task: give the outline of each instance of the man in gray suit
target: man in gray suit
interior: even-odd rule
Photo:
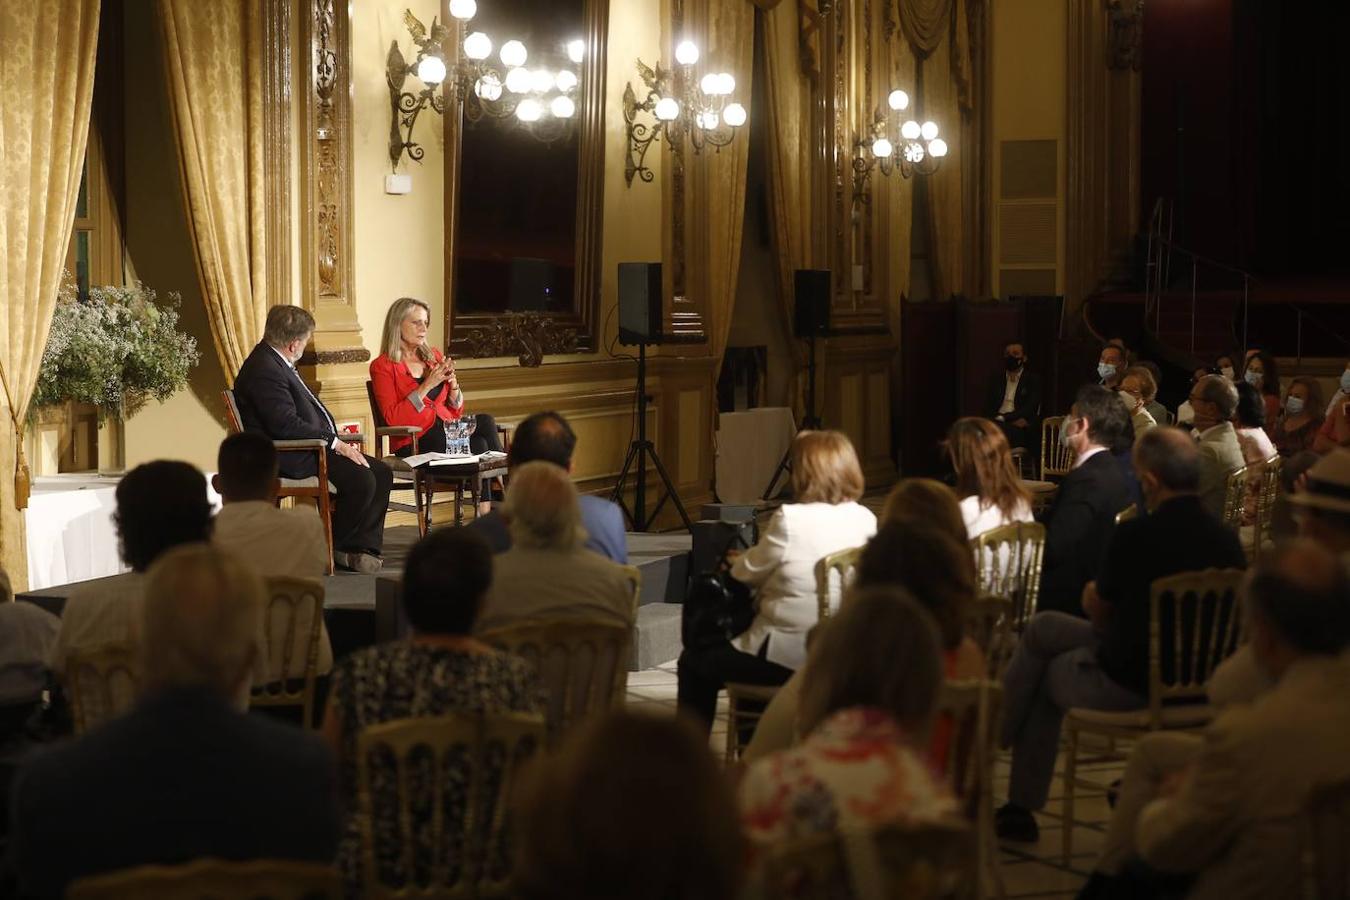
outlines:
[[[1237,407],[1237,390],[1224,376],[1212,375],[1200,379],[1191,390],[1189,401],[1194,411],[1194,429],[1199,441],[1201,471],[1200,498],[1206,510],[1217,518],[1222,517],[1227,479],[1232,472],[1244,466],[1245,461],[1231,420]]]

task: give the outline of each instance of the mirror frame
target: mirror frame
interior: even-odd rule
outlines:
[[[574,297],[576,304],[572,312],[544,316],[547,331],[561,333],[572,329],[576,335],[575,353],[597,351],[597,318],[600,305],[603,232],[607,47],[610,0],[584,0],[582,34],[590,50],[582,65],[577,120],[579,150]],[[469,358],[501,355],[490,346],[476,347],[470,335],[480,329],[486,331],[507,318],[507,314],[467,313],[456,317],[454,301],[455,253],[458,226],[462,125],[462,105],[454,104],[455,114],[445,114],[444,287],[445,342],[453,355]],[[441,21],[451,23],[457,60],[465,32],[463,24],[449,15],[449,0],[441,0]]]

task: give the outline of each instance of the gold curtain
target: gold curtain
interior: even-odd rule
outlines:
[[[702,150],[703,159],[695,162],[690,151],[686,150],[686,165],[693,163],[692,169],[702,197],[706,221],[693,223],[690,231],[703,246],[701,256],[707,261],[705,286],[710,321],[709,332],[712,355],[720,361],[727,343],[736,299],[743,227],[749,140],[747,128],[728,146],[715,153],[711,147]],[[744,0],[710,0],[708,10],[709,58],[718,60],[724,71],[736,73],[737,82],[735,96],[753,117],[758,112],[751,108],[755,7]]]
[[[922,58],[929,56],[947,37],[951,20],[953,0],[894,0],[898,19],[903,33],[916,55]]]
[[[903,179],[897,173],[887,178],[875,170],[871,178],[873,191],[885,201],[879,206],[887,217],[887,244],[893,251],[886,254],[884,263],[887,268],[887,313],[892,335],[900,337],[900,300],[910,292],[911,246],[914,200],[914,183],[912,179]],[[915,81],[916,62],[914,53],[905,41],[897,41],[892,44],[889,51],[890,61],[888,68],[890,75],[889,85],[913,85]],[[894,369],[897,376],[900,369],[897,365]]]
[[[216,350],[229,383],[262,334],[268,301],[265,265],[265,217],[262,72],[263,20],[261,0],[231,0],[209,3],[198,0],[159,0],[170,100],[197,267]]]
[[[22,510],[27,507],[28,473],[22,450],[24,424],[50,327],[71,232],[90,125],[100,5],[99,0],[65,0],[59,4],[27,0],[0,0],[0,191],[0,388],[4,437],[0,439],[0,566],[7,570],[17,591],[28,587]]]
[[[958,46],[949,34],[948,39],[939,42],[923,64],[922,118],[937,122],[948,145],[948,154],[938,171],[928,178],[929,205],[932,219],[931,239],[935,298],[943,299],[965,292],[964,266],[965,244],[963,183],[963,156],[968,150],[962,146],[961,135],[962,112],[961,89],[955,74],[959,69],[953,51]]]

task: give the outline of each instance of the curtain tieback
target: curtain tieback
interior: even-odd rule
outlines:
[[[31,490],[31,474],[23,451],[24,427],[14,403],[3,364],[0,364],[0,387],[3,387],[16,439],[16,467],[14,477],[14,501],[16,510],[23,510],[27,508]]]

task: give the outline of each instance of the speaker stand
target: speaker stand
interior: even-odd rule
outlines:
[[[646,415],[649,398],[646,391],[646,343],[639,342],[637,374],[637,440],[632,441],[611,498],[624,512],[636,532],[648,532],[668,498],[674,505],[686,530],[692,531],[692,524],[669,475],[652,442],[646,436]],[[648,517],[646,513],[646,464],[648,456],[654,465],[666,491]],[[636,468],[633,509],[630,511],[622,496],[630,471]]]
[[[807,338],[808,350],[808,380],[805,411],[797,433],[807,430],[818,430],[822,428],[822,420],[816,413],[815,401],[816,371],[816,335]],[[788,447],[780,461],[761,499],[768,502],[773,497],[780,478],[791,469],[791,446]]]

